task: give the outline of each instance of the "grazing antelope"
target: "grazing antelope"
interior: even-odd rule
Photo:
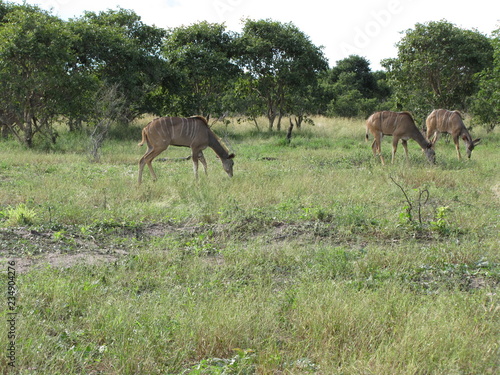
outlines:
[[[473,140],[463,123],[461,114],[457,111],[450,111],[443,109],[438,109],[431,112],[431,114],[426,118],[427,136],[430,141],[432,135],[433,137],[432,144],[435,145],[441,133],[448,133],[452,136],[456,149],[458,158],[460,161],[461,157],[459,147],[459,138],[463,139],[465,143],[468,158],[471,158],[471,153],[474,148],[480,141],[480,139]]]
[[[147,165],[155,181],[157,179],[156,175],[151,164],[154,158],[167,149],[169,145],[178,146],[190,147],[192,151],[193,168],[196,179],[198,178],[198,160],[202,163],[206,174],[207,172],[207,164],[202,152],[207,147],[211,147],[221,160],[224,169],[231,178],[233,174],[234,154],[230,154],[218,138],[211,130],[208,126],[206,119],[200,116],[195,116],[190,118],[168,117],[158,118],[150,122],[142,131],[142,140],[139,144],[141,147],[146,141],[148,148],[146,152],[139,162],[139,171],[138,182],[141,184],[143,168]]]
[[[410,113],[406,112],[399,112],[381,111],[373,114],[366,120],[366,133],[365,140],[368,141],[368,131],[370,131],[374,137],[372,148],[375,157],[379,154],[382,164],[385,164],[381,151],[381,141],[384,135],[393,135],[392,163],[393,164],[398,142],[400,139],[408,159],[407,140],[412,139],[416,141],[425,153],[428,159],[431,163],[435,163],[435,153],[430,142],[428,142],[416,126]]]

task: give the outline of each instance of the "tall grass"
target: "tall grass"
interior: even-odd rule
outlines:
[[[146,171],[142,186],[137,185],[137,162],[145,150],[136,146],[145,120],[104,145],[100,163],[89,162],[82,139],[62,132],[58,149],[50,152],[28,150],[7,141],[0,148],[0,255],[5,272],[7,260],[16,260],[18,269],[17,368],[9,372],[5,356],[0,357],[0,373],[41,374],[482,374],[499,372],[500,272],[498,246],[499,175],[497,168],[499,133],[477,134],[484,139],[469,161],[457,161],[454,147],[443,142],[437,145],[437,166],[429,166],[417,145],[409,141],[410,161],[400,149],[394,165],[381,166],[365,140],[363,121],[317,118],[314,125],[295,132],[289,145],[283,133],[256,132],[252,124],[215,125],[215,130],[236,154],[234,178],[228,178],[211,149],[205,152],[210,171],[195,182],[191,162],[172,160],[189,155],[189,149],[172,147],[159,157],[169,160],[154,163],[159,180],[154,183]],[[386,139],[381,150],[388,156],[392,147]],[[0,332],[0,347],[7,347],[7,335]],[[86,262],[83,255],[104,260],[100,262]],[[20,220],[22,212],[31,213],[29,222]],[[6,320],[5,303],[0,315]]]

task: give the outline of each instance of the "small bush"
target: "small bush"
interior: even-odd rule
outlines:
[[[6,219],[6,226],[29,226],[34,224],[34,221],[37,215],[35,211],[29,208],[23,202],[14,208],[11,207],[6,209],[6,210],[3,214]]]

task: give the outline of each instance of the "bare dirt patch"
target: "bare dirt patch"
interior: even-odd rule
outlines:
[[[331,226],[321,223],[307,223],[295,224],[277,222],[265,227],[260,224],[253,226],[251,222],[241,226],[229,224],[203,225],[180,225],[164,223],[155,223],[131,228],[125,227],[108,228],[104,230],[95,230],[90,234],[82,234],[78,228],[67,228],[59,230],[23,227],[11,228],[0,228],[0,264],[15,260],[17,271],[22,273],[35,268],[51,267],[66,268],[81,264],[94,265],[117,261],[121,258],[145,246],[153,238],[171,237],[179,241],[181,247],[183,242],[189,243],[193,238],[198,239],[202,233],[210,233],[206,240],[214,244],[222,244],[230,238],[245,240],[261,236],[269,242],[279,242],[291,239],[311,240],[311,237],[325,237],[331,235]]]
[[[117,227],[94,231],[92,234],[81,234],[78,228],[67,228],[60,230],[23,227],[11,228],[0,228],[0,265],[10,261],[16,261],[16,270],[22,273],[34,268],[40,268],[49,266],[66,268],[81,264],[95,265],[110,262],[114,262],[136,250],[141,247],[146,246],[149,239],[170,236],[177,238],[184,237],[192,237],[205,230],[202,226],[184,226],[161,223],[162,224],[151,224],[132,228],[126,227]]]
[[[49,265],[56,267],[69,267],[79,264],[95,264],[106,262],[115,261],[124,255],[129,253],[126,250],[113,246],[106,245],[102,246],[96,239],[91,236],[81,236],[66,234],[61,234],[59,238],[55,231],[49,230],[42,231],[26,228],[18,228],[6,229],[2,228],[0,231],[0,264],[12,260],[16,262],[16,270],[21,273],[36,267],[45,267]]]
[[[112,255],[108,254],[90,253],[64,254],[58,253],[53,253],[36,257],[25,257],[18,258],[14,257],[8,259],[9,261],[15,261],[16,265],[16,271],[22,273],[35,268],[41,268],[49,266],[51,267],[66,268],[81,264],[95,265],[107,262],[112,262],[118,260],[120,256],[119,254]],[[0,263],[7,260],[4,258],[0,258]]]

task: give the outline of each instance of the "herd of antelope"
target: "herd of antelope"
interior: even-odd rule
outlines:
[[[467,155],[470,159],[472,150],[479,143],[480,139],[473,140],[466,128],[458,111],[450,111],[443,109],[433,110],[426,120],[427,133],[425,137],[416,126],[410,112],[399,112],[383,111],[372,114],[366,121],[366,141],[370,130],[374,138],[372,149],[375,157],[379,156],[382,164],[385,164],[381,151],[381,139],[385,134],[393,137],[392,163],[400,139],[408,159],[407,140],[412,139],[418,143],[431,163],[435,163],[435,154],[434,147],[440,133],[447,133],[452,136],[457,152],[458,159],[461,159],[459,144],[460,137],[465,142]],[[224,169],[231,178],[233,174],[234,154],[229,152],[225,146],[209,127],[206,118],[199,116],[189,118],[169,117],[158,118],[150,122],[142,131],[142,140],[139,144],[140,147],[146,142],[148,149],[139,162],[139,169],[138,182],[141,183],[144,166],[147,165],[154,180],[157,180],[151,162],[171,145],[176,146],[190,147],[195,177],[198,178],[198,161],[202,163],[206,175],[207,172],[207,164],[202,151],[208,147],[213,149],[222,163]]]
[[[431,163],[435,163],[435,154],[434,147],[441,133],[449,133],[452,137],[456,148],[458,159],[462,159],[459,148],[459,141],[461,137],[465,143],[468,158],[471,158],[471,153],[474,148],[480,141],[480,139],[473,140],[463,122],[460,112],[441,109],[433,110],[426,120],[427,136],[425,138],[415,124],[414,120],[409,112],[393,112],[387,111],[377,112],[373,114],[367,119],[366,126],[366,140],[368,140],[368,131],[370,131],[374,137],[374,141],[372,145],[372,149],[375,156],[379,155],[383,165],[384,161],[381,151],[381,140],[384,135],[393,135],[392,163],[393,162],[399,140],[401,140],[403,147],[408,158],[407,141],[411,139],[415,140],[420,146]]]

